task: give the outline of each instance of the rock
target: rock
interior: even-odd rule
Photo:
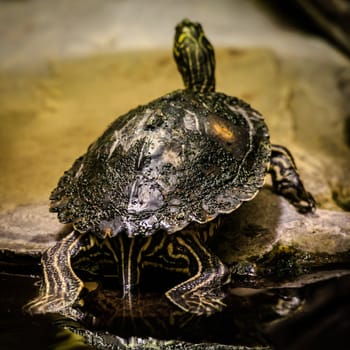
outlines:
[[[230,266],[234,266],[233,273],[237,273],[237,265],[249,267],[254,271],[240,271],[241,275],[250,275],[260,279],[259,286],[266,285],[266,280],[279,273],[281,280],[285,277],[295,277],[312,272],[312,269],[326,269],[332,264],[350,268],[350,213],[318,209],[315,214],[301,215],[283,198],[272,193],[268,187],[260,192],[255,199],[243,205],[231,215],[225,217],[223,228],[214,241],[214,245],[217,253],[224,262]],[[71,227],[59,224],[54,214],[49,213],[46,205],[32,205],[19,207],[0,216],[0,252],[9,259],[8,251],[30,256],[39,256],[48,247],[60,239]],[[281,271],[270,270],[278,261],[294,265],[281,276]],[[254,280],[254,287],[258,286]],[[329,278],[328,274],[323,278]],[[11,258],[16,259],[15,255]]]
[[[231,245],[221,244],[224,250],[223,254],[229,263],[255,256],[260,256],[272,250],[275,245],[294,247],[306,252],[333,254],[350,251],[350,213],[320,209],[316,209],[316,213],[304,215],[299,213],[283,198],[272,193],[268,188],[259,193],[255,199],[242,205],[225,223],[225,237]]]
[[[0,216],[0,250],[10,250],[21,254],[40,255],[43,251],[56,242],[59,238],[66,231],[66,226],[59,223],[56,217],[48,212],[48,206],[46,203],[41,205],[34,205],[20,206],[13,210],[1,213]]]

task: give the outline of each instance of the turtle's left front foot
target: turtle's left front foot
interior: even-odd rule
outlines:
[[[272,145],[271,160],[269,172],[271,173],[273,184],[275,191],[283,196],[291,202],[291,204],[295,206],[299,212],[304,213],[313,212],[316,207],[316,203],[312,195],[306,191],[297,171],[297,169],[293,157],[285,147],[277,145]]]
[[[71,258],[82,245],[82,235],[77,232],[73,231],[64,238],[48,249],[44,252],[41,260],[44,276],[39,296],[24,307],[26,311],[32,314],[55,313],[64,313],[77,301],[80,294],[84,287],[83,283],[75,273],[71,266]]]

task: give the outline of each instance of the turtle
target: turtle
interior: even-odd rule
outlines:
[[[95,264],[100,255],[90,254],[92,247],[99,247],[112,257],[124,298],[132,300],[133,291],[139,283],[142,268],[149,266],[185,274],[188,278],[165,292],[166,297],[183,311],[198,315],[209,315],[225,308],[223,286],[230,281],[229,269],[209,247],[209,239],[220,231],[221,218],[230,215],[245,202],[252,200],[263,186],[267,173],[271,174],[274,191],[288,199],[302,214],[315,211],[315,199],[304,187],[291,154],[285,147],[271,144],[267,126],[262,115],[241,99],[215,91],[215,55],[213,47],[204,32],[201,24],[184,19],[175,28],[173,56],[184,83],[184,88],[174,91],[136,108],[117,118],[96,141],[89,146],[86,153],[77,159],[63,175],[50,196],[50,211],[56,213],[60,222],[72,226],[68,234],[44,252],[41,259],[43,278],[39,296],[27,305],[27,311],[34,313],[59,312],[74,308],[85,285],[74,270],[72,259],[82,252]]]

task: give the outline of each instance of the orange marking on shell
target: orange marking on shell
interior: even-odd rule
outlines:
[[[234,140],[235,136],[234,134],[222,121],[216,120],[211,123],[212,130],[215,135],[221,139],[225,141],[230,141]]]

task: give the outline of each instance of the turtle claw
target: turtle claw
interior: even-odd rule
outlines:
[[[29,313],[32,314],[37,314],[52,313],[59,312],[67,308],[67,304],[61,299],[56,296],[51,295],[47,295],[45,296],[36,298],[24,306],[24,310]]]
[[[303,191],[298,197],[294,197],[290,199],[291,204],[295,206],[298,212],[303,213],[301,214],[311,213],[315,211],[316,207],[316,202],[312,195],[303,188],[302,187]]]
[[[293,186],[289,185],[284,188],[279,188],[279,193],[285,197],[297,210],[298,212],[303,214],[310,213],[314,212],[316,208],[316,202],[314,198],[310,193],[306,191],[299,178],[297,185]]]
[[[31,315],[39,314],[54,313],[58,313],[74,320],[82,320],[87,317],[84,313],[79,310],[68,305],[62,300],[56,297],[52,296],[48,296],[44,297],[40,297],[30,302],[23,307],[23,311]]]
[[[199,315],[206,315],[208,316],[213,314],[216,312],[222,311],[227,305],[222,301],[226,295],[220,291],[211,291],[202,293],[197,292],[192,295],[187,303],[191,307],[189,312]]]

